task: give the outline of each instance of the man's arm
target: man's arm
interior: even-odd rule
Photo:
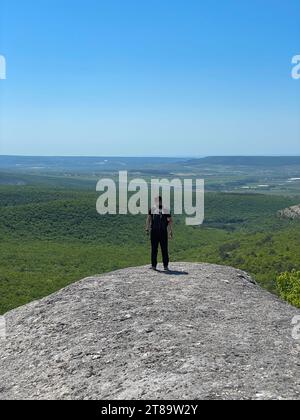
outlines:
[[[168,219],[168,232],[169,238],[173,238],[173,220],[171,215]]]
[[[151,214],[148,214],[146,221],[145,230],[148,235],[151,229],[151,225],[152,219]]]

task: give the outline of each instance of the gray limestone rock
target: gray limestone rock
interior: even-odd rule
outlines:
[[[292,320],[300,311],[260,288],[246,273],[229,267],[206,264],[175,263],[170,273],[150,271],[147,267],[130,268],[82,280],[48,297],[12,311],[6,314],[7,339],[0,341],[0,399],[300,399],[300,343],[292,333]]]

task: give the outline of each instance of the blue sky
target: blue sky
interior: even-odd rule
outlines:
[[[7,59],[7,80],[0,82],[1,107],[0,112],[0,154],[53,155],[195,156],[212,155],[300,155],[300,82],[291,78],[292,56],[300,53],[300,0],[206,0],[151,0],[147,1],[123,0],[2,0],[0,7],[1,30],[0,37],[0,53]]]

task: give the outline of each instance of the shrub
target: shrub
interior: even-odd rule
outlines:
[[[277,289],[280,296],[285,300],[291,304],[295,306],[300,308],[300,271],[294,271],[290,272],[283,273],[278,277],[277,282]]]

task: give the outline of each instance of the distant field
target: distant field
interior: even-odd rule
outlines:
[[[198,159],[178,158],[120,158],[116,157],[82,158],[26,157],[0,156],[0,185],[26,185],[37,182],[55,186],[78,187],[79,183],[81,188],[95,182],[100,177],[108,174],[116,176],[119,170],[126,170],[133,176],[154,177],[196,177],[205,179],[207,191],[234,192],[250,192],[267,194],[290,195],[300,195],[300,157],[210,157]]]
[[[144,216],[109,216],[101,217],[96,213],[95,206],[97,195],[95,191],[96,174],[84,174],[36,173],[7,170],[0,172],[0,236],[0,313],[49,294],[72,282],[84,277],[124,267],[149,263],[149,241],[144,234]],[[202,261],[230,265],[249,271],[263,286],[274,292],[276,276],[283,271],[300,270],[300,223],[277,219],[276,212],[281,209],[300,202],[300,195],[254,194],[247,192],[239,193],[207,192],[206,197],[206,215],[205,224],[200,227],[186,227],[182,217],[175,217],[175,238],[171,245],[171,260]],[[226,172],[223,178],[224,186],[228,180]]]

